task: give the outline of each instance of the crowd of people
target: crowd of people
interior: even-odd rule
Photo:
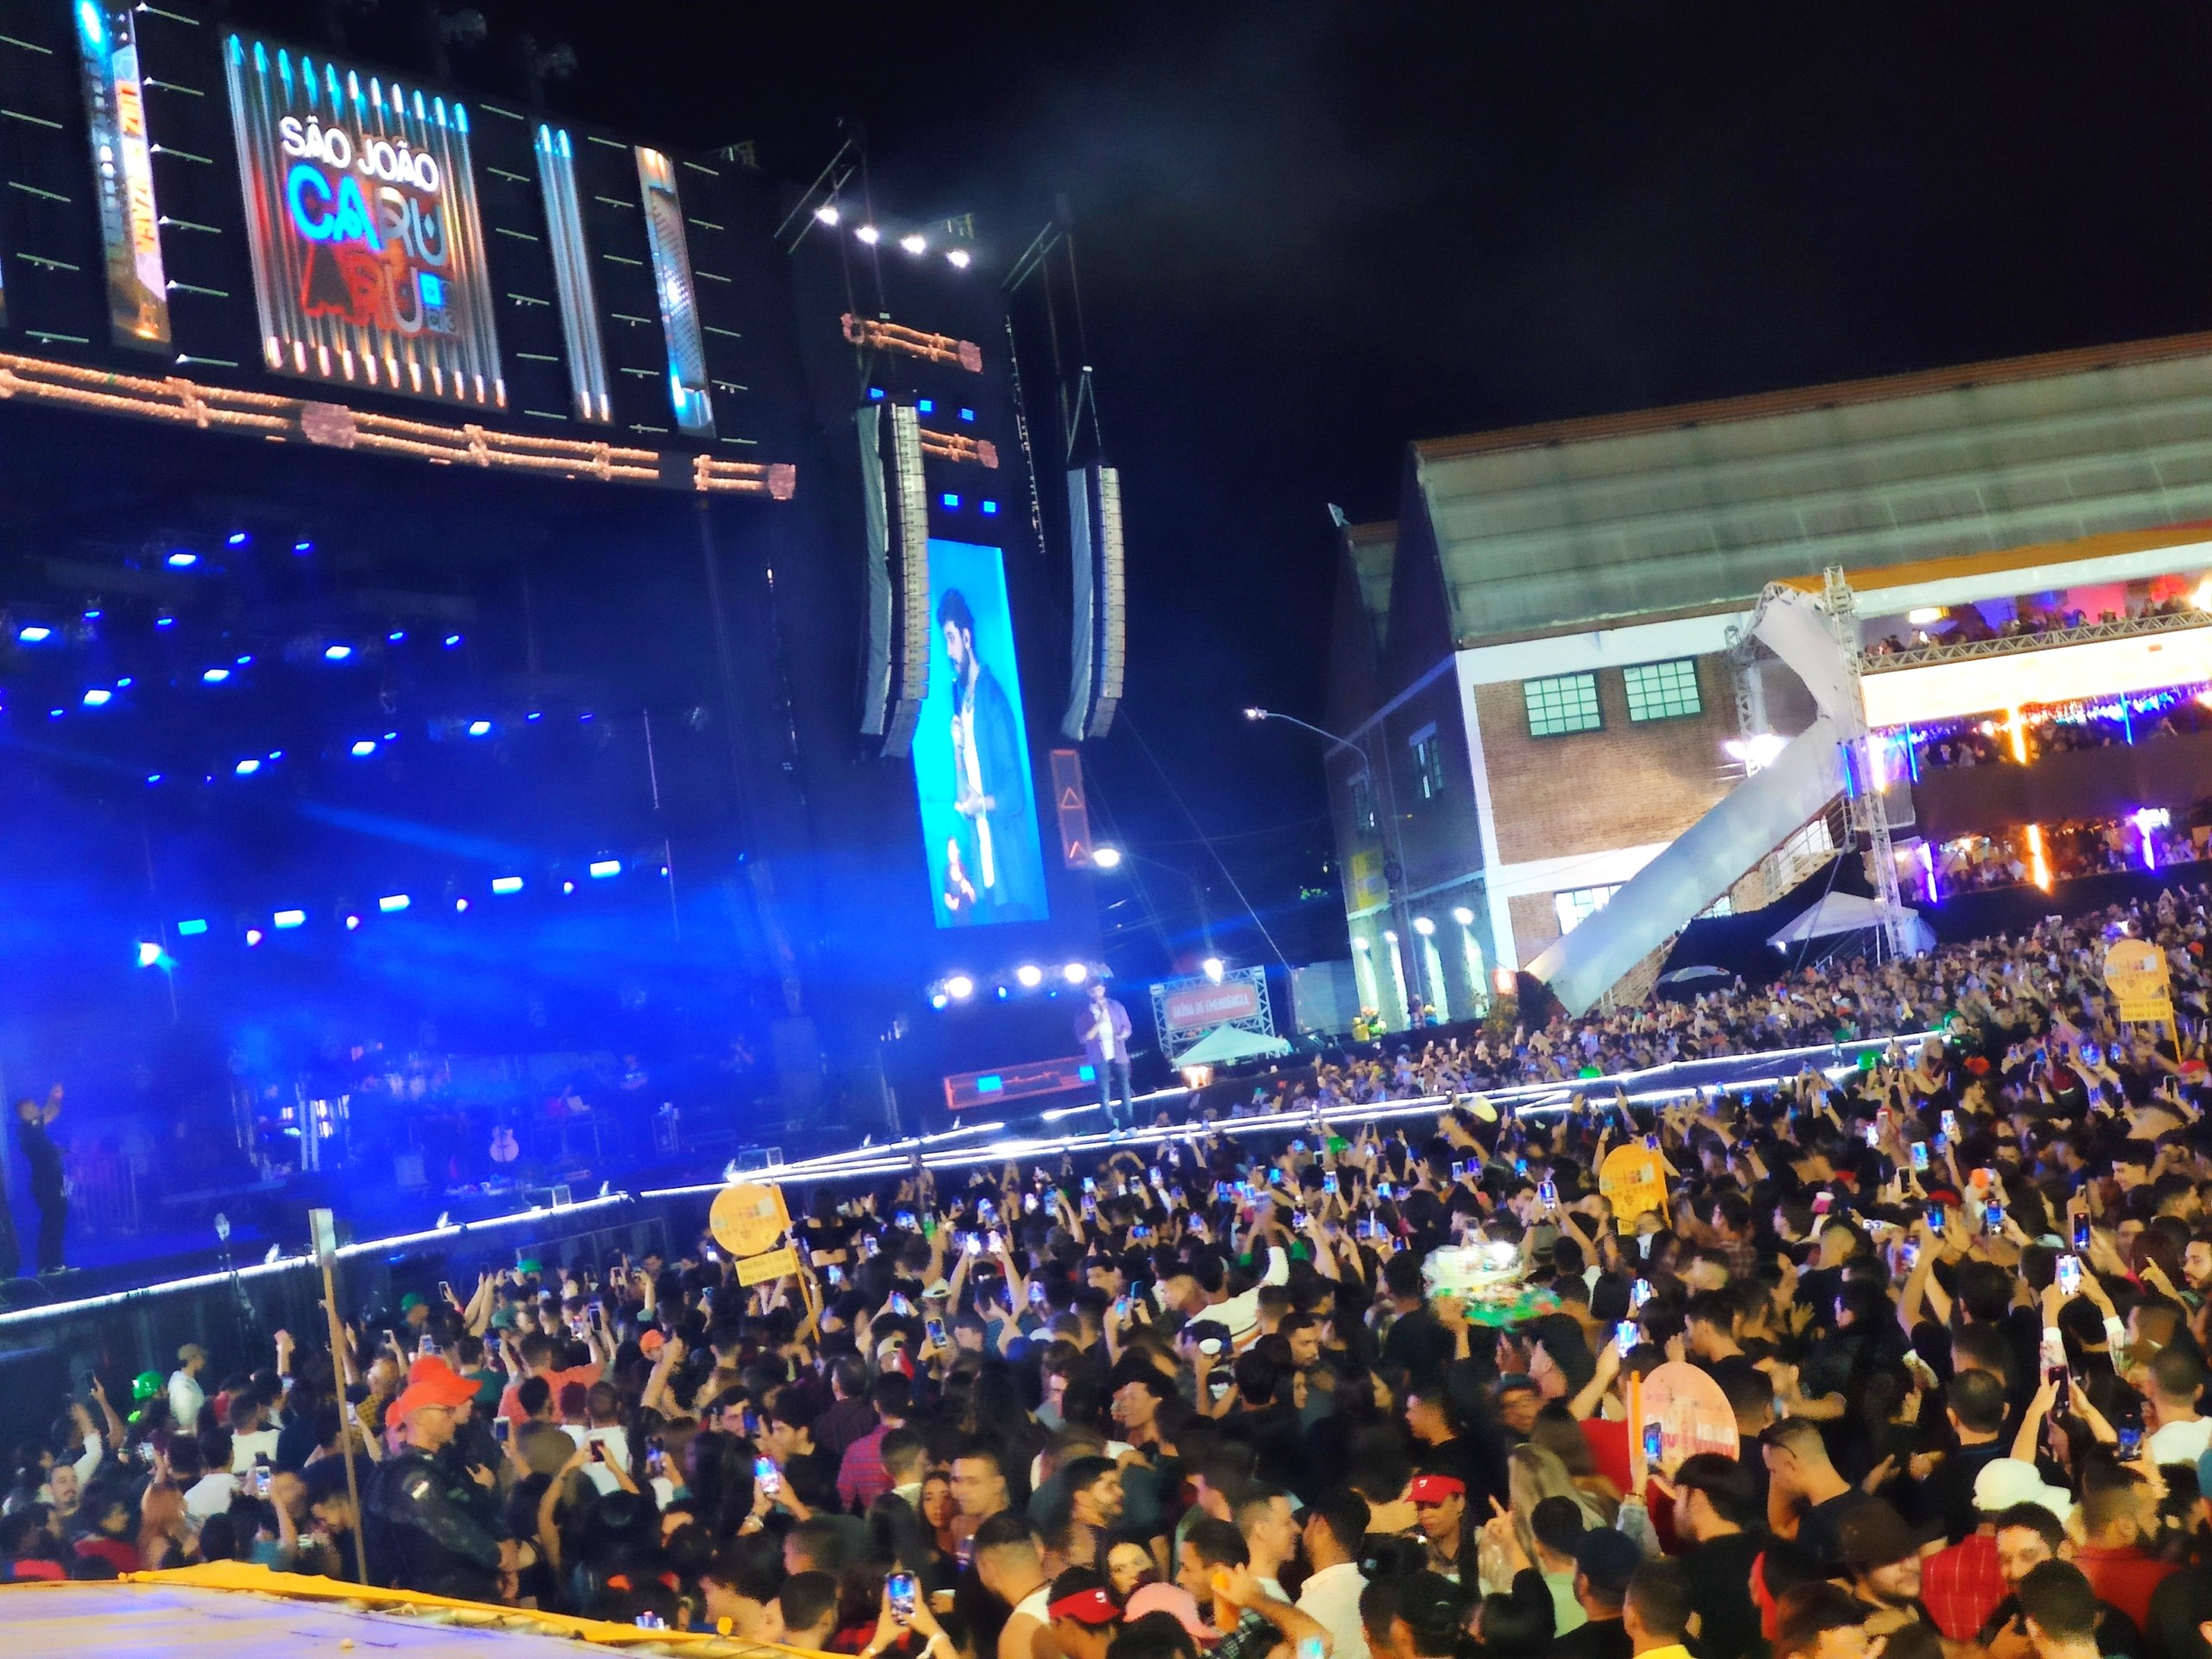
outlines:
[[[2063,822],[2040,827],[2044,878],[2054,881],[2145,868],[2145,842],[2149,840],[2149,867],[2158,868],[2202,861],[2212,851],[2212,828],[2189,828],[2120,818]],[[1984,836],[1962,836],[1942,844],[1936,871],[1939,891],[1945,893],[2028,885],[2037,880],[2037,852],[2024,826]]]
[[[2159,708],[2126,715],[2110,709],[2031,711],[2024,715],[2021,737],[2031,765],[2048,755],[2127,746],[2204,730],[2206,710],[2196,696],[2182,696]],[[2008,723],[1993,719],[1957,722],[1912,733],[1915,764],[1923,770],[2021,764]]]
[[[2191,591],[2177,588],[2158,598],[2146,594],[2129,601],[2124,612],[2103,607],[2093,617],[2085,607],[2042,604],[2024,600],[1993,623],[1978,603],[1944,607],[1923,622],[1916,617],[1911,638],[1893,632],[1868,647],[1868,655],[1888,656],[1933,644],[1948,645],[2041,636],[2121,621],[2189,615],[2198,609]]]
[[[1267,1131],[1199,1120],[1155,1142],[814,1191],[793,1213],[798,1271],[750,1287],[703,1235],[663,1258],[512,1267],[418,1287],[348,1329],[338,1352],[297,1332],[216,1368],[188,1345],[171,1374],[107,1378],[48,1430],[22,1438],[0,1520],[0,1562],[13,1578],[93,1577],[213,1560],[844,1654],[1009,1659],[2202,1659],[2212,1651],[2212,1418],[2200,1414],[2212,1328],[2212,1130],[2204,1119],[2207,895],[2175,891],[2152,906],[2047,924],[2026,936],[1504,1038],[1358,1062],[1325,1082],[1349,1116]],[[1590,1062],[1942,1025],[1946,1032],[1774,1090],[1640,1103],[1593,1079],[1563,1112],[1518,1115],[1470,1085],[1522,1052]],[[1664,1366],[1702,1371],[1732,1416],[1719,1444],[1683,1458],[1632,1429],[1642,1388]],[[2109,937],[2150,938],[2170,962],[2178,1029],[2120,1027],[2098,969]],[[1501,1327],[1452,1289],[1452,1250],[1471,1244],[1523,1275],[1525,1300]],[[1608,1151],[1635,1141],[1660,1149],[1664,1196],[1631,1211],[1595,1183]],[[1360,1123],[1360,1102],[1431,1087],[1459,1097],[1431,1116]]]

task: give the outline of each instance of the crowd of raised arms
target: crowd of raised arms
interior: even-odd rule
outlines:
[[[1566,1109],[1522,1114],[1471,1092],[1431,1114],[1268,1126],[1198,1122],[1077,1155],[791,1193],[803,1271],[747,1288],[703,1237],[664,1258],[517,1268],[410,1289],[396,1309],[355,1322],[339,1356],[295,1332],[226,1375],[187,1346],[173,1374],[111,1378],[16,1453],[0,1554],[12,1577],[90,1577],[232,1559],[415,1591],[836,1652],[985,1659],[1407,1659],[1675,1658],[2205,1659],[2212,1645],[2212,1419],[2198,1414],[2212,1325],[2212,1126],[2204,1120],[2202,896],[2183,893],[2009,940],[1448,1049],[1427,1049],[1323,1075],[1326,1103],[1478,1087],[1548,1051],[1575,1069],[1948,1023],[1948,1032],[1760,1090],[1643,1103],[1592,1083]],[[1734,1454],[1656,1455],[1629,1427],[1642,1376],[1683,1363],[1710,1374]],[[1424,1279],[1433,1253],[1478,1237],[1557,1303],[1500,1330]],[[2107,937],[2129,928],[2165,948],[2182,1029],[2116,1027],[2097,968]],[[1619,1214],[1594,1181],[1607,1151],[1650,1136],[1663,1155],[1664,1208]]]

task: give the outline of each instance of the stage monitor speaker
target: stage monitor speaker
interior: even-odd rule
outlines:
[[[865,637],[861,662],[861,730],[864,735],[880,737],[885,758],[906,757],[930,679],[931,632],[926,486],[917,410],[910,403],[868,405],[855,412],[866,518],[867,588]]]
[[[1076,750],[1055,748],[1049,753],[1051,779],[1065,865],[1070,868],[1089,868],[1092,864],[1093,846],[1080,753]]]
[[[1072,601],[1070,702],[1061,728],[1063,736],[1075,741],[1103,736],[1110,730],[1123,690],[1126,654],[1126,590],[1122,514],[1117,470],[1102,462],[1068,473]]]

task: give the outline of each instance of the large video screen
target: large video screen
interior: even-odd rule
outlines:
[[[928,544],[931,613],[935,624],[929,690],[923,702],[912,748],[937,925],[950,928],[1043,919],[1048,915],[1033,789],[1001,551],[996,548],[931,538]]]
[[[460,103],[236,33],[226,41],[226,66],[265,360],[277,372],[483,407],[504,407],[505,399],[469,152],[467,111]]]

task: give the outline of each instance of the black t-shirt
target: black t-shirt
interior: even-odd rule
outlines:
[[[1691,1547],[1681,1558],[1689,1589],[1691,1608],[1699,1615],[1699,1637],[1691,1645],[1698,1659],[1743,1659],[1762,1648],[1761,1615],[1750,1590],[1752,1565],[1765,1547],[1765,1538],[1750,1532],[1723,1535]]]
[[[1854,1487],[1802,1511],[1796,1541],[1800,1551],[1815,1563],[1823,1576],[1836,1576],[1841,1569],[1840,1529],[1843,1518],[1857,1505],[1870,1501],[1869,1496]]]
[[[1942,1518],[1949,1544],[1959,1544],[1976,1529],[1977,1519],[1974,1499],[1974,1483],[1984,1467],[2005,1453],[2001,1440],[1960,1448],[1948,1454],[1917,1487],[1919,1513],[1924,1519]]]
[[[19,1141],[25,1158],[30,1185],[34,1192],[60,1191],[64,1183],[61,1153],[43,1123],[18,1120]]]
[[[2149,1605],[2149,1624],[2145,1634],[2146,1644],[2133,1659],[2208,1659],[2212,1651],[2202,1637],[2199,1624],[2212,1618],[2212,1567],[2187,1567],[2164,1579],[2154,1590]]]
[[[1603,1620],[1592,1620],[1562,1637],[1555,1637],[1548,1651],[1551,1659],[1630,1659],[1634,1645],[1626,1634],[1624,1621],[1618,1617]]]

